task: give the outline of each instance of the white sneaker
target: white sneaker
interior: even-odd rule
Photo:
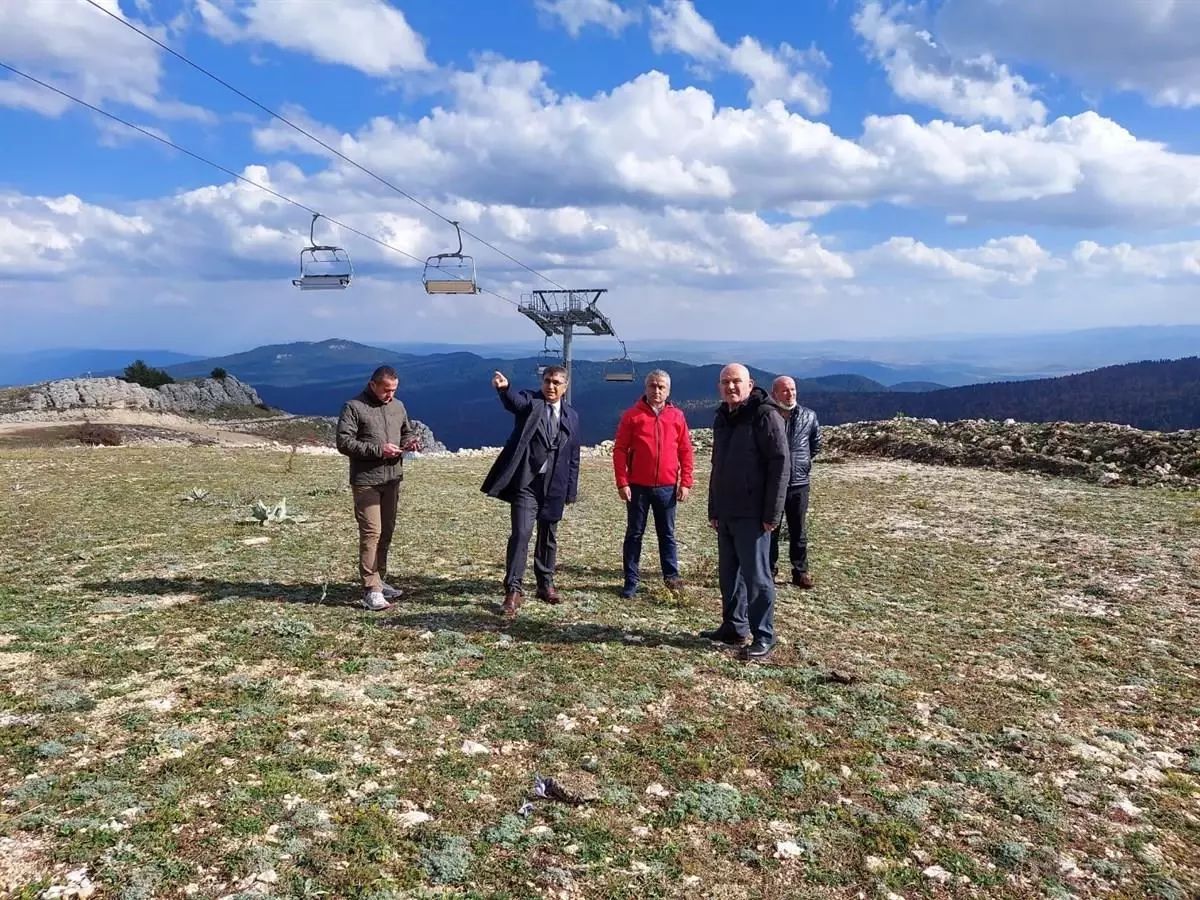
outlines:
[[[379,611],[387,609],[392,605],[386,600],[382,592],[378,591],[365,591],[363,597],[363,604],[366,609],[373,611]]]
[[[381,592],[384,598],[391,600],[401,598],[404,592],[400,589],[392,586],[385,581],[381,583]]]

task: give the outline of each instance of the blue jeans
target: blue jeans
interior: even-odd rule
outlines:
[[[753,519],[721,519],[717,527],[719,581],[722,599],[722,628],[743,637],[748,635],[769,645],[774,643],[773,613],[776,595],[769,564],[770,534],[764,530],[761,522]]]
[[[650,487],[631,485],[631,499],[627,503],[627,525],[623,545],[624,586],[623,593],[631,594],[639,582],[639,568],[643,539],[649,512],[652,510],[657,537],[660,563],[664,580],[679,578],[675,525],[677,503],[675,486]]]

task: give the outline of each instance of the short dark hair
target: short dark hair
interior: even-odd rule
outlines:
[[[386,365],[381,365],[371,374],[370,382],[379,384],[384,379],[394,379],[398,381],[398,375],[396,371],[392,366]]]
[[[564,381],[569,381],[569,375],[566,368],[560,365],[551,365],[546,367],[543,373],[543,380],[546,380],[555,375],[562,375]]]

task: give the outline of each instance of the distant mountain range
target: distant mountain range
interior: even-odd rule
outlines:
[[[337,339],[264,346],[222,357],[198,358],[166,351],[55,351],[0,357],[0,374],[20,368],[21,376],[6,383],[23,383],[81,374],[117,374],[136,357],[167,370],[178,379],[207,376],[217,365],[254,387],[267,404],[297,414],[337,416],[344,401],[361,390],[372,368],[386,362],[400,373],[400,398],[450,449],[502,444],[512,424],[489,385],[494,370],[504,371],[519,387],[537,388],[536,357],[503,358],[460,349],[449,352],[410,352]],[[861,368],[880,374],[879,379],[857,372],[824,372],[834,362],[783,360],[786,365],[751,364],[752,377],[766,388],[779,371],[796,377],[801,401],[815,409],[825,424],[888,418],[898,413],[948,420],[970,418],[1013,418],[1025,421],[1107,421],[1160,430],[1200,427],[1200,358],[1190,354],[1181,359],[1126,363],[1053,378],[1014,378],[952,387],[926,378],[896,379],[921,367],[862,363]],[[634,383],[605,382],[606,362],[586,357],[573,361],[572,400],[581,413],[585,442],[594,443],[611,437],[621,412],[640,397],[642,377],[652,368],[664,368],[672,375],[672,397],[696,428],[710,425],[717,402],[716,385],[723,360],[752,357],[727,344],[719,362],[685,362],[672,355],[639,360]],[[73,366],[65,374],[54,366]]]
[[[394,366],[400,377],[400,398],[450,449],[502,444],[512,424],[489,385],[493,370],[504,371],[518,387],[537,388],[536,357],[508,360],[461,352],[424,355],[404,353],[342,340],[265,346],[230,356],[167,366],[177,378],[202,376],[218,365],[255,387],[267,404],[298,414],[337,415],[344,401],[362,389],[370,371],[381,362]],[[1200,427],[1200,358],[1194,356],[1178,360],[1137,362],[1063,377],[940,388],[921,384],[887,386],[861,375],[847,373],[796,380],[800,398],[828,424],[888,418],[898,413],[942,419],[1013,418],[1024,421],[1108,421],[1161,430]],[[694,365],[664,358],[640,362],[634,384],[605,382],[606,363],[584,359],[573,362],[572,402],[580,411],[585,441],[592,444],[611,437],[621,412],[641,395],[641,380],[651,368],[665,368],[672,376],[672,398],[695,428],[709,426],[717,401],[716,387],[721,364]],[[777,372],[751,365],[751,373],[756,382],[768,388]]]
[[[990,382],[1035,379],[1082,372],[1106,366],[1151,359],[1175,359],[1200,353],[1200,325],[1101,328],[1049,333],[949,336],[862,340],[782,340],[765,342],[662,340],[626,341],[630,356],[640,364],[661,358],[699,366],[737,359],[766,371],[785,371],[796,377],[812,379],[830,375],[850,374],[863,376],[893,390],[929,389]],[[200,360],[212,355],[183,354],[166,350],[133,348],[124,350],[99,349],[43,350],[0,354],[0,385],[21,384],[119,370],[138,357],[155,367]],[[532,340],[476,344],[419,342],[376,343],[377,348],[411,356],[469,353],[488,359],[526,359],[537,345]],[[601,361],[615,353],[615,343],[607,339],[578,339],[574,349],[576,359]]]
[[[120,372],[135,359],[143,359],[148,365],[159,367],[201,359],[203,357],[157,349],[48,349],[0,354],[0,386],[28,384],[71,377],[96,376]]]

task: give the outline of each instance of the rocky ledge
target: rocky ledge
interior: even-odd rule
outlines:
[[[1040,472],[1049,475],[1074,477],[1106,485],[1158,485],[1188,490],[1200,490],[1200,430],[1157,432],[1109,423],[1019,423],[1013,420],[965,420],[941,423],[935,420],[898,417],[888,420],[823,427],[824,454],[851,454],[888,457],[937,464]]]
[[[65,379],[36,385],[10,392],[2,419],[17,420],[44,417],[46,413],[63,412],[84,409],[137,409],[178,414],[211,412],[221,407],[262,406],[262,401],[254,388],[229,375],[221,379],[210,378],[166,384],[156,389],[148,388],[113,377]]]

